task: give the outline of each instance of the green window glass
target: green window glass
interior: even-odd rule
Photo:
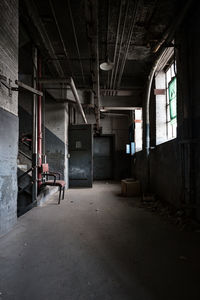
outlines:
[[[176,77],[173,77],[171,81],[170,80],[168,88],[169,92],[169,100],[170,112],[170,116],[171,122],[172,124],[175,120],[177,116],[177,82]]]

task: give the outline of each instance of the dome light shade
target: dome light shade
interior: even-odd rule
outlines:
[[[108,71],[112,70],[112,69],[114,65],[113,63],[108,61],[109,62],[104,62],[100,64],[100,69],[104,71]]]

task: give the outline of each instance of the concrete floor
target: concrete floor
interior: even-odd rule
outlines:
[[[19,219],[16,227],[8,234],[0,239],[0,299],[26,300],[54,300],[58,299],[67,300],[87,300],[91,299],[100,300],[161,300],[200,299],[200,233],[181,232],[171,225],[165,223],[160,218],[134,204],[135,200],[129,201],[118,196],[120,189],[120,185],[99,183],[94,185],[94,189],[72,189],[67,191],[65,199],[59,207],[57,203],[57,195],[53,196],[51,200],[43,207],[35,208]]]

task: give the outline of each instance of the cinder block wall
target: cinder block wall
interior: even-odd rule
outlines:
[[[16,222],[17,218],[16,209],[17,211],[17,164],[18,142],[18,96],[17,92],[13,92],[12,96],[10,96],[8,90],[2,86],[0,88],[0,163],[0,235],[1,235],[9,231]],[[0,3],[0,74],[12,80],[13,85],[18,76],[18,0],[1,0]]]

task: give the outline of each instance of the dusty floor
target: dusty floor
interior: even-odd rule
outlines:
[[[200,233],[192,232],[181,232],[171,225],[164,222],[158,217],[142,208],[134,205],[134,199],[132,202],[118,196],[120,189],[120,185],[99,183],[94,185],[94,189],[72,189],[67,191],[66,196],[59,207],[57,203],[57,195],[53,196],[50,202],[46,206],[35,208],[19,219],[16,227],[8,234],[0,239],[0,299],[25,300],[52,300],[87,300],[91,299],[100,300],[152,300],[188,300],[199,299],[200,291]]]

